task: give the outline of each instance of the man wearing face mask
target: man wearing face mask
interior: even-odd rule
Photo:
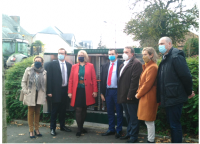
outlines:
[[[67,94],[68,90],[68,82],[71,70],[72,65],[64,60],[67,55],[67,53],[65,49],[64,48],[60,48],[58,51],[58,61],[52,61],[49,67],[49,69],[47,75],[47,94],[52,100],[51,120],[50,125],[50,134],[54,136],[56,135],[56,130],[55,132],[56,126],[56,121],[58,112],[59,114],[60,130],[62,131],[71,132],[71,130],[65,126],[65,119],[66,109],[67,105],[66,105],[68,98]]]
[[[102,136],[107,136],[112,134],[114,135],[116,130],[116,133],[115,138],[117,138],[121,137],[122,133],[122,128],[123,112],[122,105],[117,103],[117,83],[119,71],[119,67],[122,63],[123,62],[117,59],[118,55],[117,50],[115,49],[110,49],[108,52],[108,54],[110,62],[105,63],[107,64],[102,65],[101,74],[101,99],[104,101],[106,101],[108,116],[109,124],[109,130],[108,128],[107,132],[103,133]],[[117,118],[117,127],[115,131],[115,113],[114,108],[116,108]]]
[[[161,106],[165,108],[168,122],[169,122],[171,130],[171,142],[174,143],[181,143],[182,141],[182,129],[180,120],[183,104],[185,102],[190,98],[194,97],[195,95],[193,90],[192,92],[192,77],[189,69],[186,62],[184,52],[173,47],[172,44],[172,40],[168,37],[162,37],[159,41],[159,50],[163,55],[163,59],[160,64],[158,69],[157,84],[157,102],[161,102]]]
[[[118,91],[117,98],[117,102],[123,106],[123,110],[125,111],[126,120],[128,125],[127,128],[127,132],[125,136],[120,138],[121,139],[126,139],[131,138],[126,142],[131,143],[137,142],[139,130],[139,121],[137,117],[137,113],[138,105],[139,100],[135,98],[136,92],[138,88],[139,80],[142,70],[142,63],[135,57],[133,48],[129,46],[128,46],[124,48],[123,59],[125,60],[123,64],[120,66],[119,71]]]

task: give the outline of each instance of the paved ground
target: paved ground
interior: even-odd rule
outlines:
[[[114,135],[106,136],[101,136],[101,133],[105,132],[107,129],[105,125],[101,125],[93,123],[94,124],[88,123],[86,121],[85,128],[85,129],[89,132],[85,134],[78,138],[75,136],[77,131],[77,128],[76,123],[69,127],[72,129],[72,132],[64,132],[59,130],[59,126],[56,132],[57,132],[57,136],[51,136],[50,133],[49,124],[47,124],[41,123],[40,131],[43,136],[41,137],[36,137],[36,139],[30,139],[28,130],[29,128],[27,122],[28,121],[16,121],[9,124],[7,126],[7,142],[10,143],[126,143],[126,140],[123,140],[115,139]],[[147,138],[146,134],[140,133],[138,139],[137,143],[145,143],[147,142]],[[157,142],[163,142],[167,143],[170,142],[170,139],[165,138],[164,140],[162,136],[157,136],[156,139]],[[124,129],[123,127],[124,132],[126,131],[125,127]]]

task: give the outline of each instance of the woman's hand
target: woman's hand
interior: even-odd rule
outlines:
[[[72,94],[72,93],[68,93],[68,96],[71,100]]]
[[[93,94],[93,97],[97,97],[97,92],[93,92],[92,96]]]

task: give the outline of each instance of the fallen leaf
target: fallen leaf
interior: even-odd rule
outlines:
[[[190,143],[190,141],[185,141],[188,143]]]
[[[55,138],[57,137],[52,137]]]
[[[15,120],[15,124],[17,124],[17,122]]]
[[[139,141],[140,143],[144,141]]]
[[[26,135],[23,133],[21,134],[17,134],[20,135]]]
[[[144,139],[144,137],[142,137],[140,138]]]
[[[82,134],[80,135],[84,136],[84,134]]]
[[[11,122],[11,124],[15,124],[15,122]]]

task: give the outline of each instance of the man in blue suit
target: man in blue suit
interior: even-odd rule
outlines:
[[[123,112],[122,105],[117,103],[117,90],[118,72],[119,67],[122,63],[123,62],[117,59],[118,55],[117,50],[115,49],[111,49],[108,51],[109,59],[110,61],[103,65],[102,64],[101,75],[101,99],[104,101],[106,101],[107,110],[109,123],[109,128],[106,132],[102,134],[102,136],[113,135],[115,134],[115,138],[117,138],[121,137],[122,133],[122,128]],[[115,112],[114,108],[116,108],[117,118],[117,126],[115,131]],[[115,133],[116,131],[116,135]]]

